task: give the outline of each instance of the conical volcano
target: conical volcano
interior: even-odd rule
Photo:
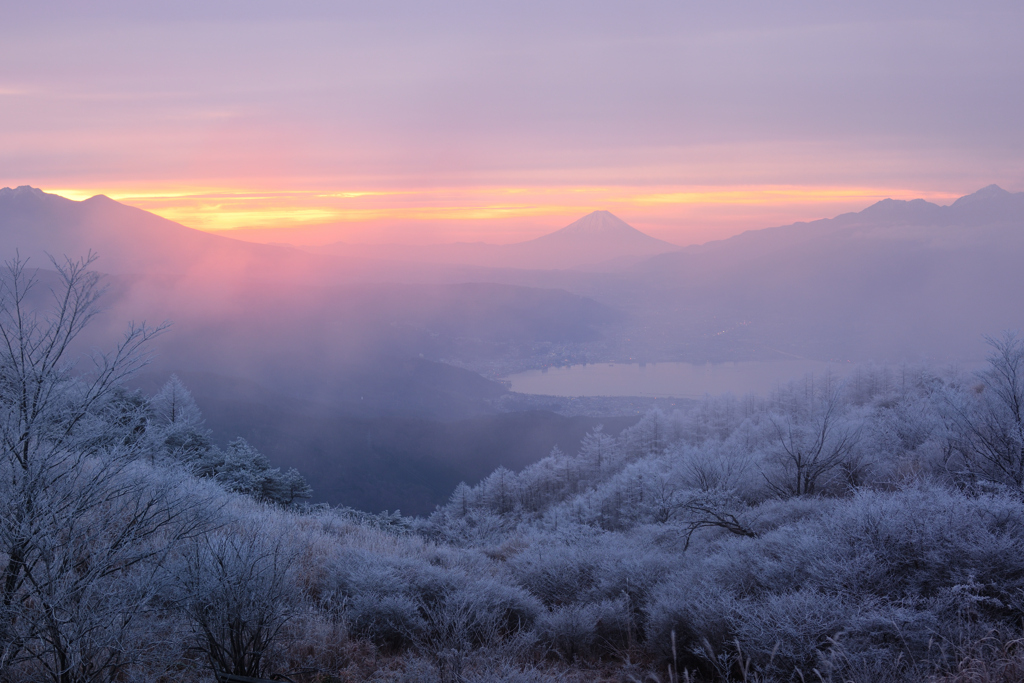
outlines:
[[[559,230],[529,241],[508,245],[505,249],[524,263],[536,264],[541,267],[574,268],[625,262],[678,250],[677,246],[650,236],[634,228],[610,212],[602,209],[588,214]]]

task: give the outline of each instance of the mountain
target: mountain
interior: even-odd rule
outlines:
[[[448,362],[478,361],[595,341],[620,314],[587,298],[563,291],[491,283],[482,269],[395,266],[395,262],[312,254],[288,247],[253,244],[197,231],[99,195],[79,203],[29,187],[0,189],[0,256],[9,259],[18,253],[39,268],[37,294],[44,299],[53,280],[46,253],[75,257],[94,251],[101,255],[94,267],[107,273],[103,310],[80,341],[83,348],[109,348],[130,319],[174,322],[152,345],[153,361],[136,381],[152,393],[174,372],[191,384],[220,443],[242,434],[278,466],[298,466],[311,478],[319,500],[377,509],[400,506],[407,511],[430,512],[460,480],[474,481],[500,464],[518,467],[546,455],[555,443],[571,451],[594,421],[542,413],[503,413],[506,386]]]
[[[745,232],[730,238],[684,248],[674,253],[657,256],[645,261],[633,270],[653,278],[678,275],[680,270],[707,274],[728,263],[742,263],[754,260],[807,258],[799,255],[809,248],[829,250],[852,248],[854,252],[866,247],[882,249],[898,245],[947,250],[965,248],[1015,246],[1024,236],[1024,192],[1010,193],[995,185],[991,185],[943,207],[924,200],[882,200],[859,212],[843,214],[834,218]]]
[[[539,270],[562,270],[573,269],[597,271],[620,269],[649,256],[679,250],[678,246],[646,235],[606,210],[592,212],[558,231],[527,241],[505,245],[481,243],[460,243],[413,246],[391,245],[357,245],[338,243],[315,249],[316,253],[357,256],[369,258],[388,258],[421,263],[472,265],[482,267]]]
[[[679,249],[640,233],[607,212],[596,212],[552,234],[515,245],[457,245],[341,256],[244,242],[196,231],[100,196],[77,203],[30,188],[0,190],[0,254],[8,258],[17,249],[40,264],[43,250],[72,256],[94,248],[102,257],[97,266],[114,274],[96,334],[120,332],[126,318],[173,319],[174,327],[157,341],[158,358],[150,370],[162,378],[173,372],[208,378],[196,392],[210,397],[212,423],[229,425],[283,462],[301,463],[326,481],[340,481],[358,470],[380,474],[408,466],[409,486],[387,493],[389,502],[413,493],[414,478],[441,482],[417,499],[423,505],[462,472],[482,441],[462,441],[459,430],[507,423],[496,417],[506,389],[456,365],[491,368],[526,367],[572,359],[726,361],[802,358],[839,361],[972,360],[986,353],[982,335],[1024,328],[1024,195],[989,186],[943,207],[923,200],[887,200],[835,218],[751,231],[725,240]],[[316,405],[317,419],[269,421],[263,416],[280,412],[278,404],[295,406],[288,415],[309,413],[302,405]],[[271,407],[252,407],[251,384],[274,396]],[[428,432],[436,442],[435,456],[419,461]],[[509,464],[535,451],[525,446],[509,450]],[[389,443],[381,435],[390,429],[408,435]],[[332,422],[344,426],[325,436],[318,431]],[[639,261],[606,265],[612,256]],[[443,455],[459,451],[458,464]],[[450,434],[443,424],[463,424]]]
[[[492,411],[487,401],[506,393],[502,386],[441,361],[468,358],[482,360],[542,344],[565,344],[597,339],[618,314],[588,299],[562,291],[460,280],[466,275],[458,269],[443,273],[396,267],[394,263],[309,254],[290,247],[253,244],[195,230],[101,196],[78,202],[26,186],[0,190],[0,258],[10,259],[17,253],[42,270],[49,268],[48,255],[77,257],[93,252],[101,255],[93,267],[110,275],[102,325],[93,326],[91,343],[101,346],[121,332],[126,320],[173,321],[173,327],[156,341],[157,367],[166,372],[213,372],[258,382],[292,396],[315,395],[341,411],[364,416],[396,414],[444,419]]]
[[[557,231],[532,240],[507,246],[506,250],[525,261],[530,260],[536,264],[546,264],[548,268],[560,263],[564,267],[578,267],[584,265],[596,265],[648,256],[679,250],[678,246],[649,236],[629,225],[611,213],[603,210],[593,212]]]
[[[35,266],[48,266],[48,255],[77,258],[91,251],[102,258],[97,265],[104,272],[126,274],[174,274],[217,273],[233,277],[271,279],[302,273],[329,271],[330,261],[293,248],[253,244],[193,229],[100,195],[78,202],[28,186],[0,189],[0,258],[9,259],[17,251]]]
[[[686,357],[695,359],[728,360],[797,356],[817,359],[898,360],[919,358],[952,359],[978,358],[984,353],[983,334],[996,334],[1006,329],[1024,329],[1024,284],[1018,272],[1024,259],[1024,193],[1011,193],[992,185],[943,207],[923,200],[883,200],[858,212],[812,222],[746,232],[735,237],[652,257],[630,270],[621,289],[628,292],[642,316],[664,341],[647,350],[648,357]]]
[[[281,283],[317,285],[362,282],[465,281],[461,273],[441,273],[429,267],[411,268],[387,258],[369,258],[348,254],[315,254],[287,245],[258,244],[194,229],[100,195],[77,202],[30,186],[0,189],[0,261],[12,258],[16,251],[33,266],[49,267],[49,256],[79,258],[90,252],[100,255],[96,267],[106,273],[184,278],[205,282],[210,289],[231,288],[238,282],[264,281]]]

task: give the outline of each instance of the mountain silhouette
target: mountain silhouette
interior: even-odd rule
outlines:
[[[655,326],[679,348],[685,338],[694,357],[720,359],[776,357],[841,358],[887,360],[915,358],[978,358],[984,353],[983,334],[997,334],[1006,329],[1024,329],[1024,288],[1017,273],[1024,258],[1024,193],[1010,193],[993,184],[943,207],[924,200],[882,200],[858,212],[810,222],[753,231],[647,259],[629,271],[630,290],[647,298],[637,300]],[[687,314],[674,319],[663,312],[670,306]]]
[[[470,265],[491,268],[507,268],[545,270],[612,270],[624,267],[650,256],[677,250],[678,246],[652,237],[634,228],[610,212],[599,209],[554,232],[531,240],[505,245],[494,245],[480,242],[414,246],[388,245],[355,245],[339,243],[317,249],[319,253],[357,255],[375,258],[393,258],[417,262]]]
[[[552,233],[527,241],[504,247],[508,252],[523,260],[554,267],[559,264],[563,267],[575,267],[600,264],[619,265],[647,256],[679,250],[678,246],[652,237],[632,227],[609,211],[595,211]]]
[[[17,253],[36,267],[49,268],[49,256],[79,258],[91,252],[100,255],[96,267],[111,274],[175,275],[199,273],[262,279],[276,279],[306,272],[324,272],[332,267],[327,260],[290,247],[254,244],[190,228],[143,210],[122,204],[101,194],[82,201],[75,201],[28,186],[0,189],[0,257],[7,261]]]
[[[602,210],[592,212],[555,232],[527,241],[510,246],[541,245],[570,245],[574,247],[599,244],[633,247],[640,251],[661,251],[678,250],[678,246],[649,236],[631,226],[610,212]]]

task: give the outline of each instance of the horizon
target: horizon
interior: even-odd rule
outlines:
[[[699,2],[317,0],[60,0],[9,5],[0,24],[0,450],[0,680],[11,681],[372,681],[379,683],[791,682],[813,671],[822,682],[1011,682],[1024,672],[1024,348],[1024,87],[1024,3],[998,0]]]
[[[954,3],[824,7],[800,2],[774,8],[692,7],[665,3],[632,12],[611,3],[479,7],[450,3],[426,9],[401,1],[385,7],[302,6],[274,2],[214,7],[187,1],[168,8],[104,0],[84,7],[11,7],[0,30],[0,54],[9,66],[0,80],[0,184],[37,186],[76,200],[99,193],[192,227],[263,242],[316,243],[514,243],[552,232],[595,207],[605,208],[647,234],[683,246],[726,237],[750,229],[814,220],[864,208],[883,198],[949,201],[993,182],[1011,188],[1024,186],[1024,134],[1018,126],[1024,97],[1008,84],[1021,82],[1024,48],[1018,38],[1024,10],[995,3],[965,9]]]
[[[146,202],[132,202],[137,197],[97,192],[93,193],[41,188],[33,185],[7,186],[0,189],[16,189],[24,186],[77,202],[101,196],[173,221],[191,229],[259,244],[276,244],[300,247],[312,247],[338,245],[387,247],[392,246],[438,246],[460,244],[479,244],[505,246],[521,243],[549,235],[595,213],[608,213],[644,234],[670,243],[681,248],[729,238],[750,231],[833,218],[848,213],[857,213],[884,200],[909,201],[921,199],[940,206],[948,206],[958,199],[993,186],[1014,194],[997,183],[990,183],[960,195],[947,195],[943,193],[925,193],[912,196],[880,196],[869,203],[856,205],[847,210],[828,215],[817,215],[813,217],[798,217],[784,224],[737,225],[735,229],[720,229],[704,239],[688,242],[675,241],[639,227],[634,221],[625,219],[613,211],[603,208],[579,209],[587,213],[568,215],[568,222],[554,223],[562,218],[561,214],[538,216],[543,227],[533,226],[532,230],[520,234],[517,240],[510,242],[488,241],[484,239],[437,240],[428,242],[392,241],[323,240],[338,235],[332,225],[324,226],[320,225],[253,228],[219,228],[199,227],[178,220],[175,209],[161,211],[146,207]]]

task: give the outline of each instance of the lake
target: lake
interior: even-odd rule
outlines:
[[[699,364],[676,362],[637,364],[604,363],[556,367],[513,374],[506,378],[514,392],[560,396],[629,396],[695,398],[726,393],[741,395],[749,393],[766,394],[779,385],[812,373],[819,377],[828,371],[841,376],[850,366],[845,364],[799,360],[749,361]]]

